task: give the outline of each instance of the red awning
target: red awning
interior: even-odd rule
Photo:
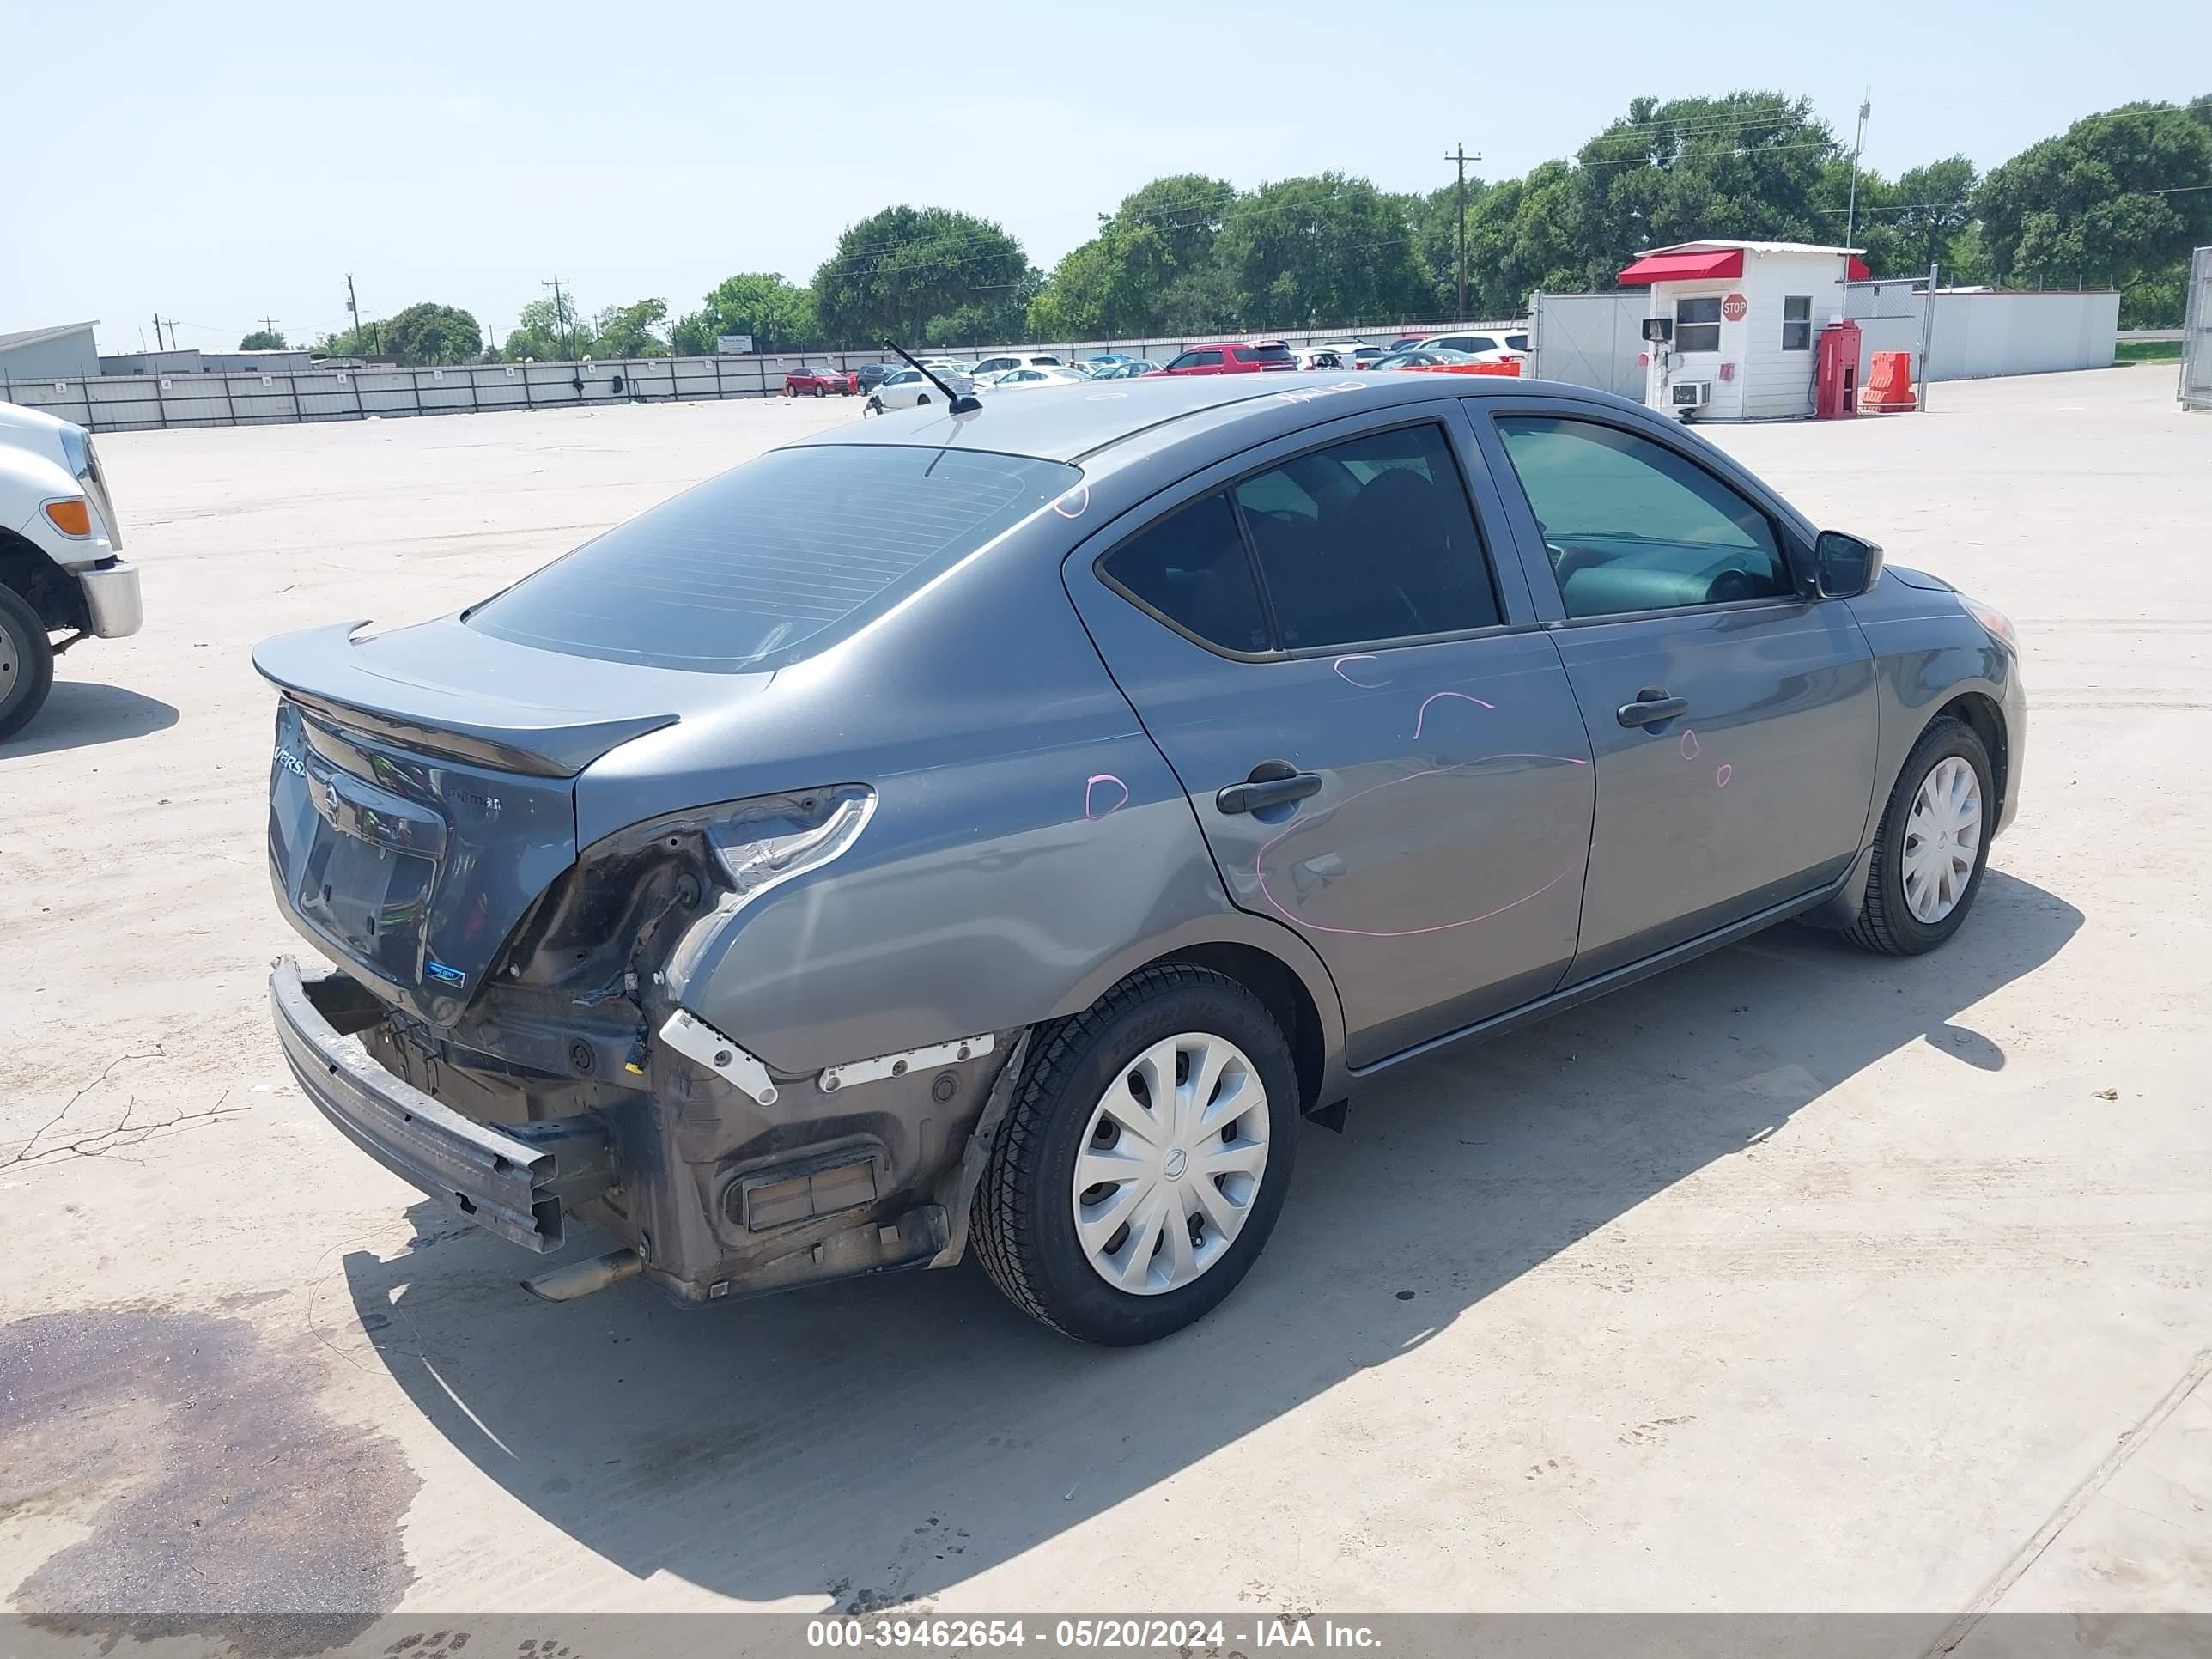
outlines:
[[[1638,260],[1619,272],[1617,280],[1624,285],[1637,285],[1664,281],[1712,279],[1741,277],[1743,271],[1743,252],[1739,248],[1711,251],[1654,254]]]
[[[1853,255],[1848,259],[1847,277],[1850,282],[1862,282],[1870,280],[1870,268],[1860,258]]]

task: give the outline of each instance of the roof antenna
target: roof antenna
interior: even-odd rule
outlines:
[[[911,367],[924,376],[944,394],[948,401],[948,412],[955,416],[979,412],[983,404],[973,396],[956,393],[944,380],[906,350],[887,337],[883,342],[884,347],[896,353]]]

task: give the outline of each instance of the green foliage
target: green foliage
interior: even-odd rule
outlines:
[[[739,273],[726,279],[704,297],[703,309],[678,319],[673,337],[678,350],[684,355],[713,355],[722,335],[750,335],[759,351],[806,350],[821,343],[811,289],[790,284],[780,273]]]
[[[258,350],[279,350],[287,349],[287,342],[283,334],[277,331],[264,329],[249,332],[241,338],[237,349],[243,351]]]
[[[382,335],[383,325],[372,321],[336,332],[327,332],[319,337],[311,349],[318,356],[371,358],[385,355],[386,349]]]
[[[1224,219],[1214,257],[1233,281],[1239,302],[1236,325],[1246,329],[1296,328],[1345,319],[1406,318],[1431,312],[1435,303],[1433,287],[1415,252],[1413,232],[1399,202],[1364,180],[1331,173],[1265,185],[1237,201]]]
[[[573,301],[564,297],[560,302],[550,298],[532,301],[525,306],[501,348],[501,355],[507,362],[562,361],[592,354],[594,342],[589,325],[578,316]]]
[[[2185,188],[2212,181],[2212,125],[2171,104],[2138,103],[2075,123],[2063,135],[2041,141],[1990,172],[1976,199],[1990,258],[2007,282],[2020,286],[2114,286],[2124,289],[2157,280],[2183,259],[2191,246],[2212,240],[2212,191]]]
[[[1034,337],[1066,339],[1103,338],[1188,328],[1207,329],[1225,326],[1223,287],[1212,264],[1224,211],[1238,197],[1233,185],[1196,173],[1159,177],[1123,198],[1114,214],[1101,217],[1099,234],[1066,256],[1030,307],[1028,332]]]
[[[653,331],[666,321],[667,306],[664,300],[654,298],[639,301],[627,307],[608,307],[600,312],[592,328],[592,355],[599,357],[632,358],[667,356],[668,343]]]
[[[1026,297],[1031,270],[1019,244],[995,224],[951,210],[898,205],[884,210],[848,228],[831,257],[816,271],[812,287],[821,326],[832,338],[855,342],[886,336],[921,342],[931,320]]]
[[[381,325],[386,351],[403,365],[454,365],[469,362],[480,353],[483,343],[479,325],[472,315],[465,310],[427,301],[406,307]]]

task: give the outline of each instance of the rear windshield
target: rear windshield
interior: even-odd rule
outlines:
[[[1080,470],[1058,462],[986,453],[883,445],[821,446],[778,450],[708,481],[621,525],[466,613],[467,624],[512,642],[603,659],[694,671],[730,672],[782,667],[834,645],[971,552],[1064,495],[1081,480]]]
[[[1237,348],[1234,355],[1239,362],[1273,362],[1290,361],[1291,354],[1286,345],[1278,343]]]

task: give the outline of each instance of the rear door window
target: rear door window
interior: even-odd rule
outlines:
[[[465,614],[467,625],[514,643],[589,658],[701,672],[734,672],[786,666],[833,645],[970,553],[1054,501],[1081,480],[1080,469],[1058,462],[981,452],[872,444],[803,446],[775,452],[710,480],[623,524]]]
[[[1503,619],[1472,507],[1443,431],[1425,423],[1365,435],[1293,459],[1241,480],[1233,491],[1248,526],[1282,647],[1294,650],[1459,632],[1497,624]]]
[[[1236,360],[1241,362],[1289,362],[1292,361],[1291,351],[1285,344],[1271,344],[1235,348]]]
[[[1098,570],[1110,586],[1180,630],[1207,643],[1240,653],[1267,651],[1268,632],[1236,514],[1225,493],[1216,491],[1152,524],[1113,550],[1099,562]]]

